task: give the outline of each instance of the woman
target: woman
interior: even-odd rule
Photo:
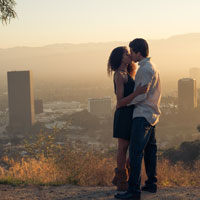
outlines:
[[[115,112],[114,118],[113,131],[113,137],[118,139],[117,162],[117,167],[115,170],[115,176],[112,183],[117,186],[117,191],[122,191],[127,190],[128,185],[127,183],[126,160],[127,149],[128,149],[131,132],[132,117],[134,106],[127,106],[135,97],[148,91],[148,86],[142,86],[137,87],[133,93],[135,83],[134,79],[136,68],[135,64],[131,62],[131,57],[126,47],[121,46],[116,48],[112,51],[108,61],[108,75],[112,75],[112,72],[114,72],[114,87],[117,100],[117,108]]]

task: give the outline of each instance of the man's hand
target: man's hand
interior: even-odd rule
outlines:
[[[143,86],[141,86],[141,82],[137,87],[135,91],[136,95],[140,95],[148,92],[150,88],[150,84],[147,84]]]
[[[136,89],[132,94],[134,93],[136,98],[137,96],[148,92],[150,88],[150,84],[147,84],[143,86],[141,86],[141,82],[137,87]],[[120,107],[118,102],[117,101],[116,109],[120,108],[121,106]]]

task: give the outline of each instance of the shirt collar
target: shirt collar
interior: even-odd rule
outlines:
[[[141,66],[145,64],[146,62],[150,60],[150,57],[145,57],[147,58],[143,58],[141,61],[140,60],[138,64]]]

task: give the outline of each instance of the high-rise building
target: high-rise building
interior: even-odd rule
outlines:
[[[38,114],[43,113],[43,101],[40,99],[38,99],[34,101],[35,106],[34,104],[35,108],[35,114]]]
[[[92,114],[99,116],[110,116],[111,114],[111,98],[109,97],[105,97],[107,98],[92,98],[88,99],[88,112],[90,112]]]
[[[183,78],[178,81],[178,107],[180,111],[189,111],[197,107],[197,93],[196,84],[196,80],[191,78]]]
[[[35,119],[34,108],[34,97],[33,90],[32,77],[32,73],[29,71],[13,71],[7,73],[8,87],[8,95],[9,115],[9,127],[16,130],[26,131],[30,130],[30,129],[34,123]]]

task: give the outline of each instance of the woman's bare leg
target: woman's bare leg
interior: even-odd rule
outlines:
[[[126,156],[129,144],[129,140],[125,140],[125,139],[118,138],[118,144],[117,159],[117,168],[120,170],[124,170],[126,165]]]

